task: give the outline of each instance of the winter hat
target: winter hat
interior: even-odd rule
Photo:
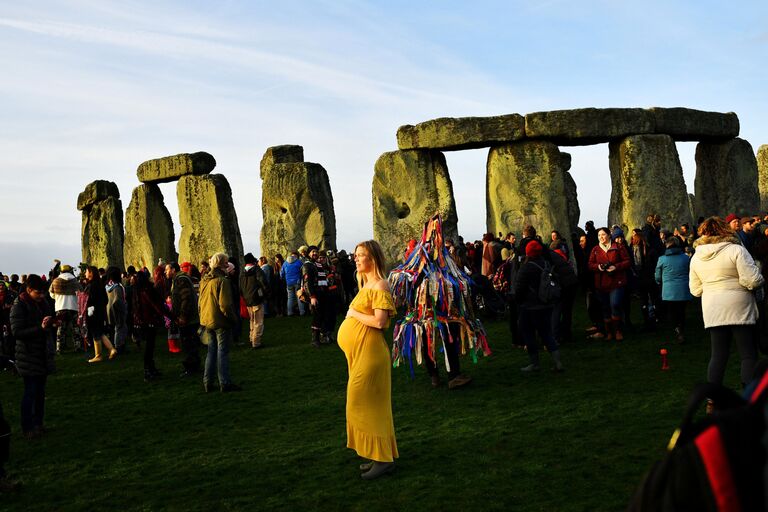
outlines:
[[[534,258],[539,256],[542,254],[543,248],[541,244],[537,240],[533,240],[526,243],[525,253],[528,258]]]
[[[732,213],[725,218],[726,223],[729,223],[733,221],[734,220],[739,219],[739,218],[736,214]]]
[[[253,254],[249,252],[249,253],[246,254],[243,259],[246,264],[252,264],[256,263],[256,259]]]
[[[624,238],[624,234],[621,228],[616,227],[613,231],[611,235],[612,240],[614,240],[617,238]]]
[[[187,261],[180,263],[180,269],[185,272],[189,272],[191,270],[192,266],[193,265],[189,262]]]
[[[298,248],[298,253],[300,254],[304,254],[308,252],[308,247],[305,245],[303,245]]]
[[[64,264],[66,265],[62,265],[60,270],[61,270],[62,273],[67,273],[72,272],[72,268],[70,265]]]

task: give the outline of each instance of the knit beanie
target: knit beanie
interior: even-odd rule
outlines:
[[[525,253],[528,258],[534,258],[540,256],[542,253],[543,248],[541,244],[536,240],[532,240],[526,244]]]
[[[613,231],[611,235],[612,240],[614,240],[617,238],[624,238],[624,234],[622,230],[618,227],[613,230]]]

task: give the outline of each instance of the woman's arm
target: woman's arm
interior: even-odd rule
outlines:
[[[701,297],[703,292],[702,282],[695,269],[693,265],[691,265],[689,271],[689,289],[692,295],[696,297]]]
[[[389,321],[390,313],[388,310],[374,309],[372,315],[368,315],[360,312],[349,307],[346,317],[353,317],[365,325],[371,327],[378,329],[384,329]],[[381,279],[372,286],[373,289],[383,291],[390,293],[387,280]]]
[[[368,315],[355,310],[350,307],[346,316],[354,318],[363,324],[380,330],[385,328],[389,319],[389,310],[374,309],[373,315]]]
[[[760,272],[760,268],[756,265],[752,257],[746,249],[742,246],[736,246],[739,248],[735,261],[739,277],[739,284],[749,290],[753,290],[761,286],[764,281],[763,277]]]

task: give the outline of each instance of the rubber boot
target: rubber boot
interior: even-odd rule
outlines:
[[[526,373],[538,372],[540,370],[539,361],[539,355],[538,353],[534,356],[529,354],[529,358],[530,364],[527,366],[520,368],[521,372]]]
[[[316,348],[320,348],[320,331],[315,329],[312,329],[312,340],[311,345]]]
[[[106,336],[105,335],[102,339],[104,346],[108,351],[109,349],[109,358],[110,360],[115,358],[118,354],[117,350],[115,348]]]
[[[612,321],[614,328],[614,337],[616,341],[623,341],[624,337],[622,331],[622,319],[619,317],[612,317]]]
[[[94,358],[88,360],[89,363],[94,363],[103,361],[102,354],[101,356],[102,348],[102,342],[100,341],[96,341],[96,340],[93,342],[95,354]]]
[[[613,339],[613,330],[614,328],[613,323],[611,318],[608,318],[604,320],[605,329],[606,333],[605,340],[608,341],[612,341]]]
[[[550,353],[554,364],[553,371],[560,373],[564,371],[564,368],[561,361],[561,355],[559,349]]]

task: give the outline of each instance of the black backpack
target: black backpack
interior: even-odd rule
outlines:
[[[766,398],[768,394],[768,373],[764,371],[746,400],[734,392],[720,385],[704,384],[697,386],[691,396],[680,428],[675,431],[669,444],[667,455],[650,470],[637,490],[628,508],[628,512],[661,511],[724,511],[745,512],[766,510],[765,490],[766,450]],[[711,414],[696,422],[692,420],[706,398],[711,399],[715,408]]]
[[[559,278],[554,267],[551,263],[545,261],[543,268],[534,262],[529,262],[542,270],[541,271],[537,290],[534,290],[537,294],[538,299],[545,304],[552,304],[556,302],[560,299],[562,290]]]

